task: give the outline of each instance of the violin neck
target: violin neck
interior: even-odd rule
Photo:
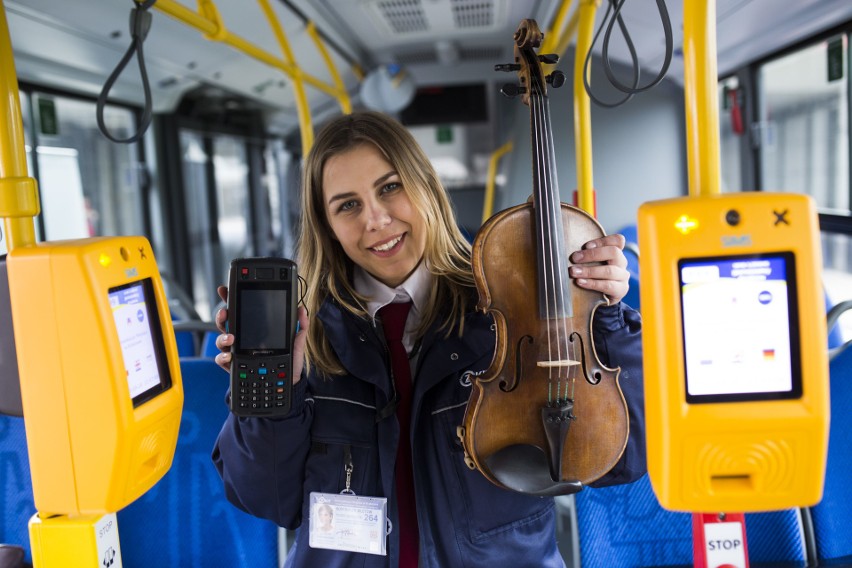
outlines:
[[[533,172],[533,196],[537,257],[539,315],[541,319],[558,319],[572,317],[573,311],[568,268],[568,254],[566,250],[561,210],[561,204],[556,172],[555,152],[550,121],[549,101],[546,95],[534,88],[530,98],[530,106]]]

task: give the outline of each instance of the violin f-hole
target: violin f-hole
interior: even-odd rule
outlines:
[[[518,341],[516,345],[515,355],[516,361],[515,371],[512,384],[510,385],[504,380],[500,382],[500,389],[504,392],[510,392],[514,390],[520,382],[521,378],[521,371],[523,367],[521,363],[522,351],[522,344],[526,339],[526,343],[533,344],[533,338],[529,335],[523,335]]]
[[[591,366],[589,363],[589,358],[587,355],[586,346],[582,335],[575,331],[571,335],[569,339],[572,343],[576,340],[580,343],[581,365],[583,375],[588,383],[592,385],[597,385],[601,382],[603,375],[601,368],[595,364],[593,359]]]

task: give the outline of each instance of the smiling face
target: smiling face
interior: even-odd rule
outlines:
[[[400,175],[374,145],[366,143],[329,158],[323,167],[322,180],[323,201],[327,220],[335,238],[351,260],[386,285],[394,287],[405,281],[422,259],[426,242],[426,232],[423,217],[414,207],[403,187]]]

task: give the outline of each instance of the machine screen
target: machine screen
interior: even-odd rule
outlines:
[[[239,328],[236,336],[239,343],[238,348],[241,351],[268,350],[289,351],[289,342],[287,325],[288,293],[287,289],[273,289],[246,285],[240,292],[238,309],[239,313]]]
[[[171,379],[166,361],[164,343],[150,278],[110,289],[108,293],[121,348],[130,394],[135,407],[171,386]]]
[[[801,398],[802,382],[798,343],[790,334],[799,328],[796,298],[795,261],[792,253],[767,254],[691,259],[683,259],[678,262],[681,298],[687,402],[692,403]]]

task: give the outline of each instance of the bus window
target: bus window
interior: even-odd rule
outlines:
[[[849,210],[848,83],[843,63],[847,36],[836,36],[830,39],[765,63],[758,69],[760,125],[760,171],[763,189],[767,191],[789,191],[805,193],[813,196],[820,210],[839,210],[846,215]],[[834,72],[829,64],[829,57],[837,57],[837,41],[840,47],[839,72]]]
[[[248,228],[251,218],[248,177],[249,173],[246,145],[242,138],[221,134],[205,135],[189,129],[180,129],[184,183],[187,202],[194,205],[187,209],[187,224],[191,253],[192,290],[196,310],[204,320],[210,320],[219,298],[216,294],[216,285],[226,282],[230,260],[237,257],[254,256],[255,250]]]
[[[285,149],[283,141],[278,138],[266,142],[263,153],[263,161],[264,165],[260,180],[261,189],[259,201],[255,208],[257,220],[264,222],[254,229],[263,231],[259,236],[258,241],[260,248],[256,253],[261,256],[274,254],[291,259],[294,253],[295,229],[298,220],[293,216],[298,210],[299,181],[298,176],[299,165]],[[296,178],[290,183],[287,175],[296,173]]]
[[[848,39],[846,35],[839,35],[769,61],[758,68],[760,128],[759,163],[762,189],[769,191],[789,191],[805,193],[814,197],[820,212],[848,215],[850,211],[849,137],[848,128],[849,113],[847,57]],[[825,289],[831,304],[852,299],[852,238],[848,235],[822,232],[822,247]],[[838,321],[844,340],[852,339],[852,319],[847,314]]]
[[[214,291],[209,284],[216,281],[214,271],[214,260],[217,255],[213,252],[218,243],[211,238],[211,205],[212,197],[208,191],[209,181],[209,170],[207,166],[209,159],[204,147],[205,141],[201,134],[183,129],[179,133],[181,148],[183,180],[186,200],[194,206],[186,208],[186,220],[190,251],[192,283],[192,294],[197,312],[207,319],[216,300],[213,296]]]
[[[79,152],[75,148],[40,146],[36,150],[39,169],[39,189],[45,232],[48,240],[72,239],[95,236],[101,215],[92,205],[91,199],[84,197],[80,166]]]
[[[218,227],[221,245],[221,255],[222,266],[227,267],[233,258],[251,256],[254,248],[249,237],[248,224],[251,218],[249,202],[248,167],[245,143],[242,139],[220,134],[213,137],[213,161],[216,190]],[[217,277],[222,279],[227,277],[227,271],[217,273]]]
[[[108,235],[131,235],[143,233],[143,208],[137,173],[138,160],[136,145],[115,145],[102,136],[96,124],[95,103],[66,97],[34,93],[22,109],[25,125],[25,138],[35,138],[36,177],[39,185],[44,234],[39,236],[48,240]],[[135,120],[132,111],[108,105],[103,116],[110,131],[126,135],[134,130]],[[28,162],[32,167],[32,152],[28,152]],[[28,140],[27,147],[34,147]]]

